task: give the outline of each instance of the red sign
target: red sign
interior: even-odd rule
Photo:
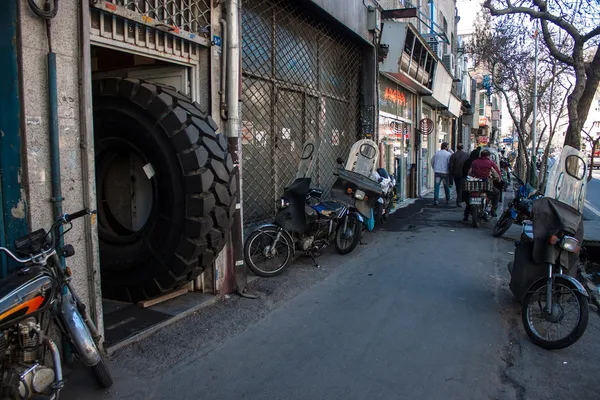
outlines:
[[[407,104],[406,98],[404,92],[401,91],[397,89],[393,89],[389,87],[386,87],[385,90],[384,95],[384,99],[387,100],[392,101],[397,104],[401,106],[406,106]]]

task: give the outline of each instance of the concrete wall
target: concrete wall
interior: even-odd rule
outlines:
[[[45,22],[33,14],[25,0],[19,0],[19,44],[22,91],[21,98],[25,123],[23,127],[24,145],[24,168],[27,176],[23,183],[26,190],[31,229],[43,228],[48,229],[53,221],[51,197],[51,179],[48,122],[47,61],[48,45]],[[84,199],[82,160],[86,151],[81,149],[80,91],[79,82],[80,75],[79,6],[82,2],[75,0],[61,0],[58,13],[52,21],[52,45],[57,57],[59,140],[61,163],[63,206],[64,212],[76,212],[84,207]],[[83,301],[89,304],[90,295],[99,295],[99,286],[90,291],[88,280],[88,261],[93,258],[97,281],[99,284],[98,259],[97,250],[88,255],[89,248],[98,249],[94,245],[89,246],[88,240],[98,243],[96,236],[86,239],[83,219],[75,221],[72,229],[65,237],[66,243],[71,243],[75,249],[75,255],[66,261],[73,272],[74,285]],[[95,193],[91,192],[91,205],[95,205]],[[96,309],[97,316],[101,314],[100,303]],[[95,177],[91,166],[91,178]]]
[[[347,0],[343,1],[335,0],[310,0],[354,32],[370,43],[372,42],[371,35],[367,29],[367,16],[368,12],[365,5],[373,5],[373,2],[369,0]]]

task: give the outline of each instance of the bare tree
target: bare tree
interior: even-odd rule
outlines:
[[[492,89],[502,95],[518,136],[519,143],[519,157],[517,161],[517,172],[522,179],[530,176],[528,169],[531,168],[528,150],[532,137],[534,94],[534,61],[532,57],[533,41],[526,31],[522,24],[516,24],[508,18],[492,20],[489,15],[484,13],[478,18],[472,38],[466,47],[468,52],[473,58],[475,66],[483,74],[490,74],[492,78]],[[547,50],[542,48],[541,60],[551,60],[541,62],[538,77],[538,108],[543,111],[548,110],[547,118],[541,118],[536,121],[538,131],[536,154],[547,131],[551,137],[556,132],[555,114],[560,115],[563,107],[566,91],[561,89],[568,68],[547,55]]]
[[[592,0],[571,1],[567,0],[484,0],[484,6],[494,16],[529,16],[532,20],[540,20],[544,41],[552,56],[573,69],[575,80],[573,89],[567,100],[567,106],[569,121],[564,144],[580,149],[581,143],[581,133],[596,90],[600,82],[600,48],[598,44],[600,36],[600,2]],[[556,44],[563,40],[567,40],[569,45],[562,49]]]

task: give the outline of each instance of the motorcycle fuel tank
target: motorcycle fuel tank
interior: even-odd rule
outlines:
[[[30,317],[45,310],[50,305],[54,295],[54,282],[51,276],[43,267],[37,266],[33,266],[24,268],[10,275],[5,279],[0,282],[0,331],[11,325],[12,325],[25,318]]]

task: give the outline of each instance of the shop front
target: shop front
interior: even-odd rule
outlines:
[[[379,111],[379,140],[382,156],[381,165],[398,177],[398,200],[402,201],[411,195],[410,191],[411,167],[413,156],[413,143],[414,131],[415,101],[416,96],[405,88],[391,80],[381,76],[380,80]]]

